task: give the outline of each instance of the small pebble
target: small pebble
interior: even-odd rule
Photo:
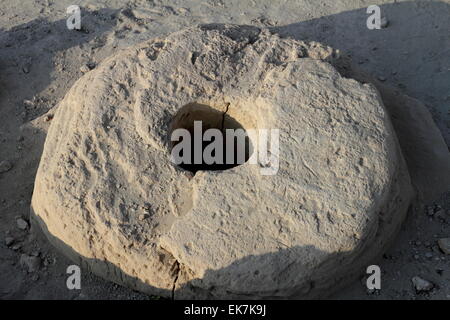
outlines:
[[[18,228],[22,230],[26,230],[28,228],[28,224],[24,219],[20,218],[19,217],[16,221],[17,225]]]
[[[86,73],[90,71],[89,67],[86,65],[84,65],[80,67],[80,71],[83,73]]]
[[[426,292],[431,290],[434,286],[432,283],[420,277],[416,276],[411,280],[416,291],[417,292]]]
[[[147,214],[140,214],[138,218],[139,218],[140,221],[142,221],[148,218],[150,216]]]
[[[182,7],[178,9],[178,12],[182,15],[186,15],[190,12],[189,9]]]
[[[92,62],[88,62],[90,63],[87,63],[80,67],[80,71],[84,73],[86,73],[90,71],[91,70],[93,70],[96,66],[96,64]]]
[[[31,100],[29,100],[25,99],[24,101],[23,99],[23,104],[25,107],[26,108],[30,109],[35,107],[35,105],[33,101]]]
[[[440,248],[442,252],[448,255],[450,254],[450,238],[442,238],[438,240],[439,249]]]
[[[381,22],[380,26],[382,27],[380,28],[387,28],[389,24],[389,20],[385,17],[382,17],[380,22]]]

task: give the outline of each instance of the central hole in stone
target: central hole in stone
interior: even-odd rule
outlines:
[[[189,103],[181,108],[173,118],[169,130],[169,139],[171,142],[171,154],[172,160],[177,159],[178,166],[195,174],[197,171],[204,170],[227,170],[247,162],[252,153],[252,147],[251,142],[245,130],[240,123],[230,116],[207,105],[196,103]]]

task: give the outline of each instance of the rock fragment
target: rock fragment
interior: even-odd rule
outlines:
[[[34,104],[36,103],[31,100],[26,99],[24,100],[23,101],[23,106],[27,109],[33,109],[36,105]]]
[[[96,64],[93,62],[89,62],[85,64],[84,64],[80,67],[80,71],[83,73],[86,73],[92,70],[96,67]]]
[[[149,217],[150,215],[146,213],[141,213],[143,214],[139,214],[138,219],[141,221],[143,221]]]
[[[22,248],[22,244],[18,243],[17,244],[13,244],[11,247],[12,250],[17,251],[21,249]]]
[[[28,222],[21,218],[18,218],[16,221],[17,226],[20,230],[24,230],[28,229],[29,225],[28,226]]]
[[[418,276],[414,276],[411,280],[415,289],[417,293],[426,292],[427,292],[434,288],[434,284],[429,281],[422,278]]]
[[[442,238],[438,240],[438,244],[441,251],[446,254],[449,255],[450,255],[450,238]]]

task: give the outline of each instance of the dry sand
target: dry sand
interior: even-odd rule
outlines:
[[[86,272],[82,273],[82,291],[69,291],[66,287],[66,269],[70,262],[42,240],[36,241],[19,217],[28,220],[31,194],[47,128],[51,121],[54,108],[72,85],[83,73],[122,48],[199,23],[218,22],[272,27],[279,34],[303,40],[317,40],[342,50],[360,64],[360,67],[386,83],[425,103],[446,140],[450,144],[450,58],[450,39],[448,35],[450,28],[450,1],[417,1],[413,2],[369,1],[279,1],[200,1],[81,1],[76,3],[83,7],[81,32],[69,31],[66,27],[66,8],[73,3],[69,1],[26,1],[14,2],[2,0],[0,7],[0,162],[8,161],[13,167],[0,175],[0,299],[149,299],[143,295],[102,280]],[[450,258],[439,249],[437,239],[450,237],[450,191],[425,208],[419,207],[413,208],[395,244],[377,263],[382,269],[382,291],[368,293],[362,280],[331,297],[337,299],[450,299]],[[366,7],[376,3],[380,4],[383,14],[387,16],[389,24],[384,30],[370,31],[365,27],[367,16]],[[427,293],[416,293],[411,280],[416,276],[431,281],[435,287]],[[0,166],[8,170],[7,162]]]

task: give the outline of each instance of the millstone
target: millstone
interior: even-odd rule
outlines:
[[[381,253],[393,238],[405,215],[412,196],[410,179],[390,119],[374,86],[343,77],[332,65],[338,58],[337,52],[321,44],[280,38],[264,29],[223,25],[204,25],[172,34],[163,39],[155,39],[119,53],[79,79],[59,105],[49,130],[37,175],[32,202],[32,216],[55,246],[79,264],[107,279],[147,293],[178,298],[309,298],[323,296],[359,274]],[[246,163],[221,170],[187,170],[172,163],[170,157],[172,146],[169,135],[174,126],[181,126],[180,113],[187,108],[214,127],[219,118],[245,129],[279,129],[279,169],[274,175],[261,175],[262,164]]]

